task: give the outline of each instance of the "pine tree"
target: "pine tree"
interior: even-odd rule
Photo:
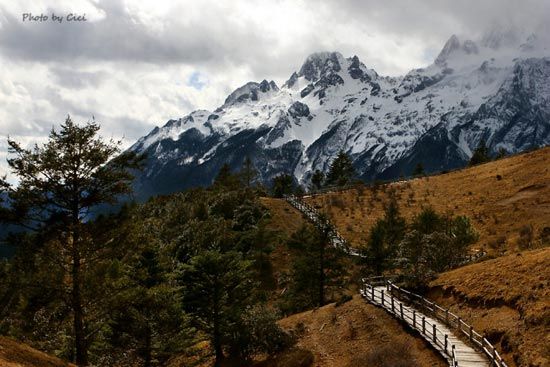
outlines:
[[[326,303],[328,291],[340,287],[346,272],[343,263],[344,254],[341,249],[333,247],[329,237],[332,229],[328,224],[320,228],[313,228],[306,226],[301,227],[291,238],[289,247],[299,252],[292,264],[291,281],[288,291],[281,307],[287,312],[296,312],[307,308],[321,306]],[[325,218],[321,216],[321,223]]]
[[[254,304],[253,296],[256,285],[254,281],[251,261],[246,260],[237,252],[232,251],[224,253],[214,250],[207,250],[192,258],[190,262],[182,267],[181,285],[183,290],[183,308],[192,315],[198,328],[208,335],[215,353],[215,366],[220,366],[224,356],[224,346],[236,348],[230,342],[234,339],[233,335],[235,326],[241,324],[241,317],[249,306]]]
[[[385,208],[384,217],[380,219],[376,222],[369,235],[366,249],[364,250],[365,258],[365,264],[369,270],[378,275],[389,268],[394,265],[393,261],[397,254],[399,248],[399,244],[405,235],[406,227],[406,220],[400,215],[397,200],[394,191],[389,191],[389,201]]]
[[[51,266],[63,262],[63,267],[70,282],[70,306],[73,316],[74,345],[77,365],[85,367],[88,363],[88,350],[89,342],[86,329],[85,319],[86,315],[82,292],[84,282],[83,263],[89,270],[93,260],[102,248],[89,240],[84,220],[92,208],[105,203],[113,203],[122,195],[130,192],[132,176],[128,169],[139,167],[139,159],[132,153],[119,154],[119,143],[112,141],[105,143],[98,137],[99,125],[94,122],[81,126],[76,124],[68,117],[59,131],[52,130],[47,143],[41,147],[37,146],[29,150],[12,140],[8,140],[10,154],[16,156],[7,160],[12,171],[19,180],[18,186],[14,187],[3,178],[0,183],[3,193],[9,197],[10,208],[3,211],[3,220],[14,222],[34,230],[42,229],[46,223],[50,229],[56,228],[56,240],[61,245],[56,247],[57,255]]]
[[[413,176],[419,176],[424,175],[424,168],[422,163],[420,161],[415,167],[413,171]]]
[[[220,169],[220,170],[214,181],[213,185],[218,188],[226,190],[234,190],[238,189],[240,185],[239,182],[239,177],[233,173],[228,163],[224,163]]]
[[[312,183],[311,189],[314,190],[319,190],[322,188],[325,178],[325,176],[323,172],[319,170],[315,170],[311,178],[311,185]]]
[[[245,187],[250,188],[254,181],[257,176],[258,172],[255,168],[251,159],[248,156],[244,159],[242,168],[240,172],[240,175],[245,186]]]
[[[475,149],[471,158],[468,165],[472,166],[488,162],[491,160],[488,149],[486,145],[486,142],[483,138],[479,143],[478,147]]]
[[[332,163],[329,170],[326,180],[327,185],[343,186],[351,183],[355,175],[355,170],[352,163],[351,159],[349,155],[343,151],[340,151],[338,155]]]
[[[278,197],[280,198],[293,193],[294,184],[292,176],[283,173],[277,176],[273,179],[273,185],[272,189],[274,197]]]

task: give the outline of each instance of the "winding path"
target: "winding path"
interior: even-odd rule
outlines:
[[[483,337],[458,317],[447,310],[420,296],[407,291],[395,285],[387,279],[381,277],[376,279],[362,279],[361,295],[369,302],[384,309],[396,318],[401,320],[415,330],[443,356],[452,367],[487,367],[492,366],[507,367],[495,348]],[[330,223],[327,219],[322,219],[316,209],[294,196],[288,196],[284,198],[294,207],[300,211],[312,222],[319,227],[330,228],[330,238],[333,246],[343,249],[349,256],[361,256],[359,251],[348,246],[345,240]],[[457,336],[462,334],[463,340]],[[470,340],[467,344],[464,340]]]

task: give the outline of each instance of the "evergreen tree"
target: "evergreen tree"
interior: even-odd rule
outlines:
[[[240,175],[245,186],[245,187],[250,188],[254,181],[257,176],[258,172],[255,168],[251,160],[248,156],[244,159],[242,168],[240,172]]]
[[[118,261],[117,285],[122,291],[117,294],[110,306],[110,337],[108,341],[113,354],[118,355],[117,363],[130,365],[133,358],[138,357],[144,367],[150,367],[154,365],[163,365],[173,354],[186,352],[191,349],[192,344],[195,340],[194,331],[189,324],[189,317],[182,311],[179,285],[172,281],[172,269],[167,265],[171,263],[169,259],[162,261],[162,244],[154,234],[153,223],[134,218],[125,222],[127,227],[122,232],[120,242],[124,242],[125,247],[133,249],[125,258],[124,262]]]
[[[319,170],[315,170],[311,178],[311,185],[312,183],[311,189],[314,190],[319,190],[322,188],[325,178],[325,176],[323,172]]]
[[[488,149],[486,145],[486,141],[484,139],[480,140],[478,147],[474,150],[474,151],[468,165],[472,166],[488,162],[491,160]]]
[[[88,366],[89,331],[86,324],[86,313],[83,291],[86,276],[84,272],[93,267],[93,261],[103,249],[91,240],[83,221],[93,207],[106,203],[114,203],[119,196],[130,192],[132,176],[128,169],[139,167],[139,159],[132,153],[119,154],[119,143],[112,141],[106,143],[98,137],[99,125],[94,122],[81,126],[76,124],[68,117],[59,131],[52,130],[47,143],[43,147],[35,146],[32,150],[25,149],[14,141],[8,140],[10,154],[16,157],[8,159],[8,164],[19,181],[16,188],[4,179],[0,181],[3,194],[9,196],[10,208],[3,210],[3,220],[17,223],[34,230],[40,229],[47,223],[50,233],[55,235],[54,242],[59,245],[52,248],[52,266],[60,264],[70,284],[70,306],[73,316],[73,326],[74,346],[76,353],[75,362],[80,366]]]
[[[462,216],[454,217],[450,214],[442,215],[437,213],[430,207],[426,207],[420,213],[416,215],[411,226],[411,230],[404,238],[399,245],[401,257],[406,260],[405,267],[408,273],[412,275],[416,286],[424,284],[433,274],[447,270],[460,264],[463,260],[469,245],[477,241],[478,236],[467,217]]]
[[[247,308],[254,304],[253,296],[256,285],[253,280],[252,263],[244,259],[240,253],[231,251],[224,253],[214,250],[206,250],[192,258],[188,264],[184,264],[182,268],[181,284],[183,293],[183,305],[185,310],[191,314],[198,328],[209,336],[215,355],[215,366],[220,366],[224,357],[224,347],[237,348],[231,342],[234,338],[235,329],[241,322],[241,317]]]
[[[214,187],[229,190],[234,190],[238,189],[240,185],[238,176],[232,172],[230,167],[228,163],[224,163],[220,169],[220,170],[214,181]]]
[[[394,265],[393,260],[396,256],[398,251],[399,245],[405,235],[406,227],[406,220],[400,215],[397,200],[394,191],[389,191],[389,200],[385,208],[384,217],[376,222],[369,235],[366,249],[364,250],[365,258],[365,266],[379,276],[384,271]]]
[[[420,176],[424,175],[424,168],[422,163],[420,161],[415,167],[413,171],[413,176]]]
[[[273,186],[272,190],[274,195],[272,196],[280,198],[293,193],[293,188],[294,184],[292,176],[285,174],[280,174],[273,179]]]
[[[383,221],[385,228],[385,241],[389,258],[390,257],[395,257],[399,243],[404,237],[406,229],[406,221],[400,214],[399,208],[396,196],[395,190],[389,191],[389,200],[386,206]]]
[[[498,152],[495,158],[496,160],[504,158],[509,155],[509,154],[505,148],[501,147],[498,151]]]
[[[351,183],[355,175],[355,170],[352,164],[351,158],[348,154],[341,150],[338,155],[332,163],[329,170],[326,180],[327,185],[343,186]]]
[[[313,307],[323,306],[327,301],[328,291],[337,289],[342,285],[345,274],[345,269],[343,265],[344,252],[332,246],[329,236],[331,232],[330,226],[326,225],[321,228],[314,228],[307,226],[303,226],[297,232],[293,234],[289,243],[290,248],[299,251],[293,262],[290,277],[289,289],[286,293],[281,305],[282,309],[286,312],[294,312]]]

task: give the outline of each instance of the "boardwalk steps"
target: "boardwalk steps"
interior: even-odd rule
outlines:
[[[481,335],[456,315],[434,303],[420,296],[403,289],[384,277],[362,279],[363,286],[360,292],[365,299],[375,305],[383,308],[393,316],[403,321],[414,329],[444,357],[448,360],[450,367],[508,367],[494,347]],[[322,218],[314,208],[295,196],[288,196],[284,198],[293,206],[300,211],[320,229],[330,228],[329,237],[333,245],[352,256],[361,256],[359,251],[350,247],[342,237],[326,218]],[[457,336],[462,335],[469,343],[465,342]]]

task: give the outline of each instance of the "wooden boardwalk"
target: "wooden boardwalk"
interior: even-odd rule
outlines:
[[[392,295],[387,293],[387,286],[366,286],[361,291],[362,296],[370,302],[383,308],[395,317],[405,322],[412,328],[418,331],[423,337],[427,341],[441,354],[448,360],[450,366],[469,367],[490,367],[489,361],[480,353],[455,336],[449,328],[438,320],[425,315],[413,307],[404,303]]]
[[[385,309],[393,316],[403,321],[418,332],[426,340],[447,360],[452,367],[508,367],[494,347],[489,343],[485,337],[474,331],[472,326],[465,323],[460,317],[424,298],[401,288],[383,278],[382,283],[378,280],[371,281],[363,279],[361,293],[364,298],[370,302]],[[312,222],[321,229],[330,228],[329,236],[333,246],[341,249],[350,256],[362,256],[359,251],[349,246],[343,238],[326,218],[322,219],[316,209],[294,196],[287,196],[286,200],[293,206],[300,211]],[[465,339],[460,339],[457,335],[461,335]],[[463,341],[469,339],[469,344]]]

